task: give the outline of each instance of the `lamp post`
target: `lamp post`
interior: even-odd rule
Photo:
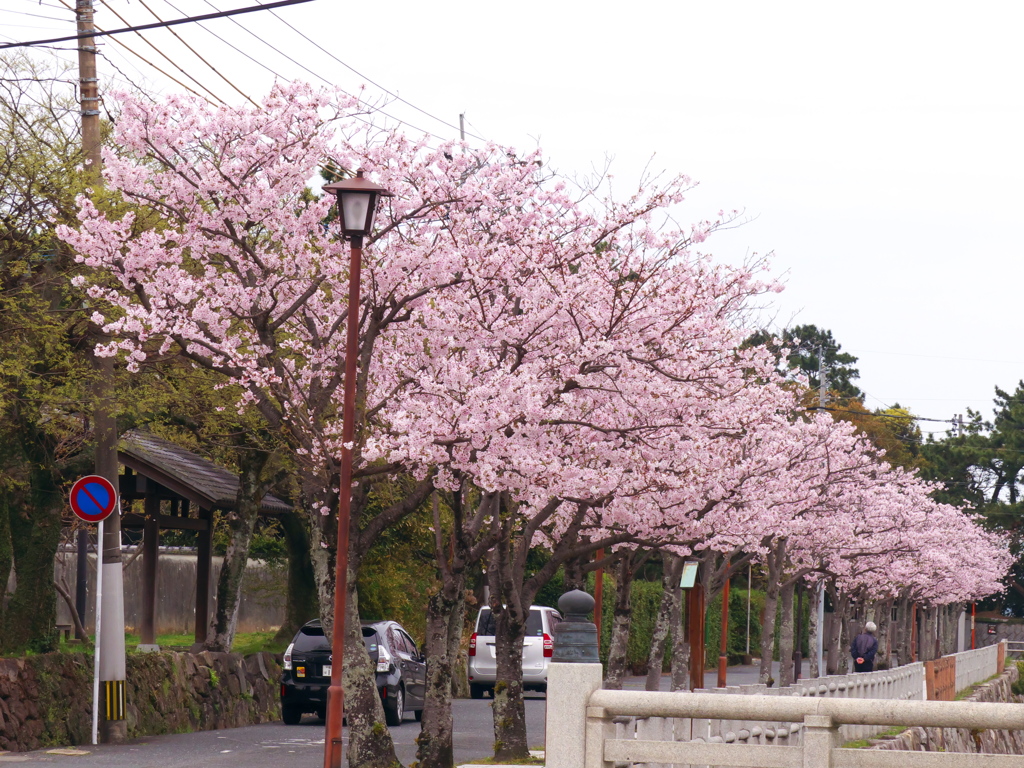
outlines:
[[[344,379],[341,463],[340,472],[334,615],[333,619],[331,684],[328,689],[324,768],[340,768],[342,755],[342,731],[344,700],[342,688],[349,538],[355,419],[355,403],[359,326],[360,274],[363,240],[370,232],[379,199],[393,194],[363,178],[363,172],[359,171],[356,177],[325,185],[324,191],[337,196],[343,236],[351,241],[346,353]]]

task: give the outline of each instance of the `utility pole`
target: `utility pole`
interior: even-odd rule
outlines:
[[[104,585],[101,608],[103,619],[96,642],[96,651],[100,656],[99,675],[104,693],[100,735],[103,743],[120,743],[127,739],[125,680],[126,676],[120,518],[120,509],[105,522],[103,539],[98,545],[97,566],[101,568]],[[96,190],[102,183],[102,173],[99,98],[95,40],[90,36],[78,39],[82,141],[87,185]],[[93,416],[95,439],[95,472],[118,488],[117,433],[112,393],[114,366],[112,357],[94,357],[96,375],[93,386],[95,408]],[[85,35],[94,32],[94,10],[92,0],[76,0],[76,16],[78,35]]]
[[[460,113],[459,117],[460,133],[460,137],[461,141],[465,142],[465,113]]]
[[[825,581],[821,578],[816,585],[816,593],[815,607],[817,628],[814,651],[816,664],[819,676],[824,676],[826,672],[824,644],[825,627],[824,623],[825,615]],[[819,408],[826,408],[828,400],[827,374],[825,366],[823,345],[819,345]]]

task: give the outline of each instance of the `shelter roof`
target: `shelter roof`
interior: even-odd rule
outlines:
[[[133,430],[121,435],[118,453],[121,464],[165,487],[176,494],[206,509],[231,509],[235,507],[240,480],[235,473],[173,443],[146,431]],[[262,500],[260,512],[266,514],[282,514],[291,511],[290,504],[268,493]]]

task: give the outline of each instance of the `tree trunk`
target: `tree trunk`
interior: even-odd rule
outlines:
[[[829,595],[833,608],[831,624],[828,629],[826,650],[827,654],[827,665],[826,674],[831,675],[838,674],[844,663],[846,648],[841,645],[844,626],[846,622],[846,609],[849,599],[845,596],[840,597],[834,587],[829,587]]]
[[[793,684],[794,678],[794,651],[795,647],[794,630],[794,597],[795,585],[787,582],[781,589],[781,609],[779,650],[780,664],[780,672],[779,687],[787,687]]]
[[[492,610],[496,619],[495,632],[497,670],[493,704],[495,741],[494,748],[496,762],[515,762],[524,760],[530,755],[526,738],[525,709],[522,692],[522,660],[526,626],[526,616],[513,615],[511,607],[496,610],[492,601]]]
[[[663,592],[654,630],[648,661],[648,668],[645,689],[649,691],[656,691],[660,689],[660,680],[664,665],[665,650],[672,634],[672,625],[673,591],[679,580],[679,566],[683,559],[665,551],[662,556],[663,566],[663,577],[662,582]]]
[[[619,560],[616,588],[616,594],[606,676],[604,687],[608,689],[621,689],[623,680],[627,674],[627,660],[628,642],[631,619],[631,589],[633,573],[632,564],[632,553],[628,553]]]
[[[672,598],[670,618],[671,633],[670,637],[671,647],[671,673],[670,690],[675,691],[687,689],[689,680],[689,667],[690,647],[684,631],[683,622],[684,599],[679,577],[683,562],[680,557],[676,566],[677,574],[671,590]]]
[[[809,658],[809,674],[812,679],[820,677],[822,673],[819,664],[819,658],[817,650],[819,634],[824,630],[820,624],[818,609],[823,584],[819,582],[815,585],[814,589],[808,592],[809,612],[808,652]]]
[[[287,556],[287,575],[285,617],[281,627],[275,635],[275,640],[279,642],[289,642],[303,624],[318,615],[317,593],[310,554],[308,533],[302,513],[290,512],[278,518],[284,534]]]
[[[63,497],[49,466],[34,466],[30,471],[31,489],[26,503],[9,514],[10,540],[18,545],[13,547],[13,565],[17,581],[15,591],[10,597],[0,629],[0,652],[16,654],[28,649],[44,653],[56,649],[58,640],[55,627],[57,596],[53,575],[54,564],[61,531],[61,509]]]
[[[239,487],[234,508],[226,512],[226,521],[229,531],[229,541],[218,578],[216,610],[206,648],[213,651],[230,652],[236,629],[238,609],[251,540],[262,500],[269,489],[271,482],[264,474],[270,457],[268,452],[243,449],[239,452]]]
[[[348,575],[343,680],[346,723],[349,731],[348,760],[350,768],[395,768],[400,766],[390,732],[385,724],[385,716],[376,683],[375,666],[371,660],[363,642],[358,609],[358,590],[356,582],[358,559],[355,566],[350,566]]]
[[[875,669],[881,668],[888,669],[891,665],[892,627],[892,600],[888,600],[879,602],[876,609],[876,621],[878,628],[878,650],[876,658]]]
[[[774,653],[776,617],[782,569],[786,559],[786,542],[783,538],[775,547],[768,552],[766,560],[767,570],[766,596],[760,643],[761,657],[759,676],[759,683],[770,685],[775,684],[771,674]]]
[[[454,766],[453,745],[452,682],[464,618],[465,604],[463,592],[465,577],[463,573],[450,575],[440,589],[428,598],[426,630],[426,698],[422,718],[422,730],[416,739],[418,768],[450,768]]]
[[[16,506],[13,502],[9,493],[0,493],[0,627],[5,626],[5,610],[8,599],[7,587],[13,564],[13,552],[10,534],[10,517],[14,512]]]

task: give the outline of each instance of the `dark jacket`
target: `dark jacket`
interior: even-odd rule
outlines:
[[[875,656],[878,648],[878,642],[875,636],[867,632],[863,632],[855,637],[851,645],[851,654],[854,659],[859,658],[864,658],[866,662],[872,662]]]

